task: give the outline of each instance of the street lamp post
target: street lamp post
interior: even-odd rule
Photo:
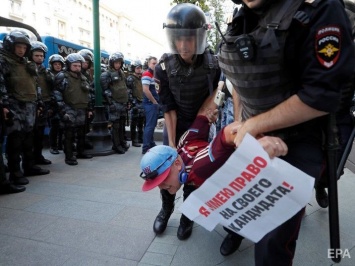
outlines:
[[[102,103],[102,92],[100,84],[101,66],[100,38],[99,17],[99,0],[92,0],[93,10],[93,26],[94,48],[94,75],[95,97],[95,103],[94,112],[95,116],[92,122],[92,129],[87,135],[88,139],[93,143],[93,149],[87,151],[87,153],[96,156],[101,156],[113,154],[111,136],[108,129],[108,122],[105,115],[105,109]]]

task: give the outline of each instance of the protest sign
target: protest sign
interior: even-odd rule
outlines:
[[[221,168],[216,171],[201,187],[193,192],[178,209],[185,215],[210,231],[214,229],[217,224],[220,224],[257,243],[263,236],[290,218],[304,207],[311,200],[314,183],[314,179],[288,163],[278,158],[271,159],[256,139],[247,133],[238,149],[230,157]]]

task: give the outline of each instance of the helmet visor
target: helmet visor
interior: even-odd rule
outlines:
[[[205,28],[189,29],[166,28],[166,32],[168,47],[171,53],[175,54],[179,54],[182,52],[181,49],[190,49],[191,54],[203,54],[205,50],[206,46],[207,32]]]

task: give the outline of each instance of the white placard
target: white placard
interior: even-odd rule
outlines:
[[[303,208],[311,199],[315,179],[279,158],[270,159],[268,155],[256,139],[247,133],[239,147],[230,157],[223,166],[214,173],[199,189],[195,190],[179,208],[182,213],[211,232],[217,224],[220,224],[257,243],[263,236],[290,218]]]

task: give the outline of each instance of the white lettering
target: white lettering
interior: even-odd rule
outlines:
[[[318,31],[318,35],[320,35],[330,31],[332,32],[336,32],[340,33],[340,29],[336,27],[328,27],[323,29],[322,29]]]
[[[337,37],[333,36],[327,36],[319,40],[318,45],[321,45],[323,42],[332,41],[339,43],[339,39]]]
[[[347,257],[348,258],[350,259],[351,257],[349,250],[350,249],[328,249],[328,254],[327,254],[329,259],[336,258],[340,256],[343,258]]]

